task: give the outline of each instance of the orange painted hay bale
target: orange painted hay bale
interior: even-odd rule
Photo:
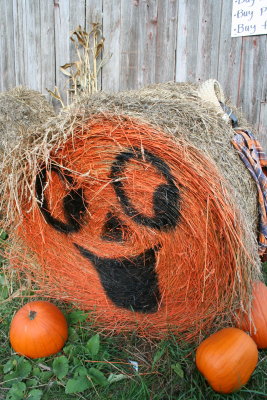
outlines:
[[[67,140],[61,148],[51,153],[48,165],[41,168],[36,181],[37,204],[30,213],[24,213],[24,221],[19,230],[19,234],[28,247],[37,257],[42,268],[28,271],[48,295],[54,297],[67,299],[92,312],[98,323],[110,330],[136,329],[143,334],[158,336],[170,331],[176,334],[183,332],[185,338],[195,337],[198,332],[210,328],[216,316],[225,314],[225,310],[230,310],[234,299],[247,296],[248,287],[237,279],[242,273],[241,262],[244,252],[240,238],[240,230],[235,221],[235,213],[221,183],[221,178],[215,166],[193,147],[182,140],[175,142],[165,134],[146,124],[127,118],[122,119],[111,116],[96,116],[83,123],[83,129],[76,129],[73,136]]]
[[[248,173],[230,143],[233,133],[231,127],[218,116],[217,110],[201,101],[194,86],[182,84],[166,84],[138,91],[110,95],[99,93],[88,98],[82,98],[44,127],[40,126],[27,145],[23,168],[25,178],[16,189],[17,197],[3,196],[15,219],[7,222],[19,227],[15,233],[10,258],[14,266],[37,282],[42,294],[75,303],[78,307],[91,311],[96,323],[105,329],[122,331],[136,329],[140,334],[157,337],[171,332],[190,340],[207,331],[215,324],[223,326],[228,322],[237,308],[249,308],[252,281],[260,276],[256,237],[257,210],[256,190]]]

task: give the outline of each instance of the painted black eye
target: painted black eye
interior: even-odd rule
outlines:
[[[146,150],[142,154],[139,148],[133,148],[118,154],[111,168],[110,178],[112,179],[112,183],[118,199],[121,204],[126,215],[130,216],[136,223],[150,227],[158,230],[167,231],[175,228],[180,219],[180,195],[179,190],[168,166],[161,158]],[[127,194],[124,188],[123,180],[120,179],[127,168],[127,163],[132,159],[143,160],[145,157],[145,161],[155,167],[158,172],[166,179],[166,184],[159,185],[154,192],[153,197],[153,205],[154,217],[149,217],[138,211]]]
[[[43,168],[36,177],[36,183],[35,187],[36,191],[36,197],[38,201],[38,205],[47,223],[59,232],[67,234],[80,231],[84,215],[87,209],[87,205],[85,201],[82,188],[68,190],[67,194],[63,198],[62,202],[63,210],[66,222],[54,217],[49,209],[48,202],[45,196],[45,189],[48,183],[47,178],[47,172],[46,168]],[[60,179],[65,187],[70,186],[75,186],[75,183],[72,177],[66,174],[63,174],[61,170],[56,166],[52,165],[49,171],[54,171]]]

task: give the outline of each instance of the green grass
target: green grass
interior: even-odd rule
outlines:
[[[69,337],[62,351],[57,355],[41,359],[32,360],[16,355],[10,347],[8,335],[10,323],[13,315],[22,305],[28,301],[27,293],[17,299],[9,296],[16,290],[8,279],[6,271],[7,267],[2,258],[0,276],[0,299],[1,303],[0,320],[0,399],[11,400],[27,399],[32,400],[77,400],[81,399],[100,400],[112,399],[117,400],[214,400],[267,399],[267,351],[261,351],[258,364],[248,384],[235,394],[229,395],[221,395],[214,392],[208,385],[197,369],[194,361],[195,353],[194,346],[183,343],[178,343],[173,337],[166,341],[157,342],[140,338],[133,333],[126,337],[120,335],[106,336],[99,334],[87,318],[87,314],[79,311],[74,311],[63,304],[58,304],[67,317],[69,325]],[[264,272],[267,279],[267,264],[263,264]],[[138,363],[138,372],[135,367],[132,362]]]

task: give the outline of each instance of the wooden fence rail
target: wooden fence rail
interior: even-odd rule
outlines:
[[[101,90],[112,91],[132,89],[153,83],[172,80],[197,82],[212,78],[218,79],[227,96],[231,98],[234,104],[241,108],[249,121],[253,124],[257,135],[267,151],[267,35],[231,38],[231,22],[232,0],[0,0],[0,92],[18,85],[24,85],[47,94],[46,88],[53,89],[56,84],[62,91],[66,85],[66,78],[58,68],[67,62],[75,60],[75,54],[69,38],[70,32],[80,25],[89,31],[92,22],[101,23],[105,39],[105,54],[112,56],[102,69],[101,80]]]

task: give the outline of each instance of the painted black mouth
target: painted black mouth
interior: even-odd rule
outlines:
[[[101,283],[108,297],[116,306],[142,313],[153,313],[157,311],[160,298],[157,275],[155,270],[156,264],[156,253],[160,247],[159,245],[149,249],[136,256],[128,258],[123,257],[117,259],[100,257],[79,245],[74,242],[75,247],[79,250],[80,254],[92,262],[99,275]]]

